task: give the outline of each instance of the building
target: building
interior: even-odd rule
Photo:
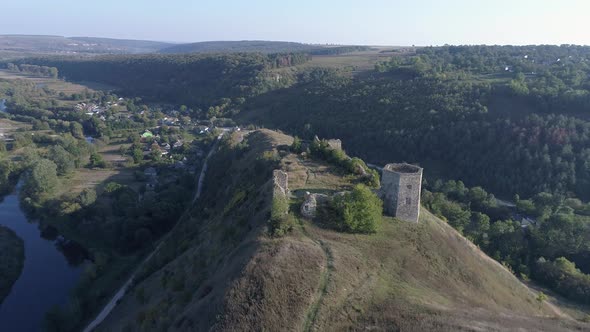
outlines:
[[[183,146],[183,142],[179,140],[180,141],[178,141],[173,144],[173,148],[176,149],[181,148]]]
[[[423,169],[417,166],[404,163],[398,164],[388,164],[383,168],[381,184],[381,195],[384,202],[384,209],[386,214],[390,215],[402,220],[412,222],[418,222],[419,218],[422,175]]]

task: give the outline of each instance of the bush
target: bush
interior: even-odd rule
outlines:
[[[270,225],[270,230],[271,235],[276,236],[282,236],[289,232],[292,228],[292,224],[289,219],[288,215],[288,211],[289,207],[287,198],[283,196],[279,195],[274,195],[271,208]]]
[[[107,163],[100,154],[96,153],[92,153],[90,157],[90,161],[89,166],[92,168],[105,168],[107,167]]]
[[[355,233],[375,233],[381,221],[383,209],[381,200],[367,187],[363,185],[356,185],[352,191],[334,199],[333,205],[340,215],[340,221],[339,228],[345,231]]]
[[[573,300],[586,304],[590,304],[590,275],[585,274],[576,268],[576,264],[563,257],[559,257],[553,262],[540,258],[535,265],[534,278],[553,288],[557,292],[562,295]]]

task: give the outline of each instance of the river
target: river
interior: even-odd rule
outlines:
[[[45,313],[55,305],[63,306],[67,302],[70,292],[76,284],[82,271],[82,267],[85,256],[81,256],[83,249],[65,241],[53,230],[40,231],[37,223],[29,221],[20,207],[17,193],[13,193],[0,201],[0,224],[12,229],[24,241],[25,253],[25,260],[23,270],[4,302],[0,306],[0,331],[13,332],[36,332],[41,330]]]

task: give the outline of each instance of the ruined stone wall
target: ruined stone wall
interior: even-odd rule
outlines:
[[[387,164],[383,170],[381,184],[381,195],[384,202],[384,209],[386,213],[402,220],[413,222],[418,222],[419,217],[422,176],[422,168],[413,165],[405,164]]]
[[[340,139],[331,139],[327,140],[327,142],[330,147],[335,150],[342,150],[342,143]]]
[[[288,183],[288,174],[285,172],[281,170],[274,170],[273,173],[273,185],[275,193],[278,191],[280,193],[284,196],[286,196],[289,194]]]
[[[323,194],[312,193],[306,192],[304,198],[305,199],[300,209],[301,214],[306,218],[310,219],[314,218],[317,214],[317,207],[326,204],[331,200],[330,196]]]

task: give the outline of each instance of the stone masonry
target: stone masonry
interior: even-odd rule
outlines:
[[[418,222],[419,218],[422,175],[423,169],[417,166],[404,163],[399,164],[388,164],[383,168],[381,184],[381,195],[384,202],[384,207],[385,213],[405,221],[414,222]]]
[[[330,147],[331,148],[335,150],[342,150],[342,143],[340,139],[328,139],[327,142]]]
[[[304,202],[301,206],[301,214],[306,218],[311,219],[315,217],[317,213],[317,209],[319,205],[325,204],[329,202],[331,198],[327,195],[323,194],[312,193],[306,192],[304,198]]]
[[[288,196],[289,192],[288,185],[288,175],[286,172],[277,169],[273,171],[273,179],[274,191],[279,193],[284,196]]]

